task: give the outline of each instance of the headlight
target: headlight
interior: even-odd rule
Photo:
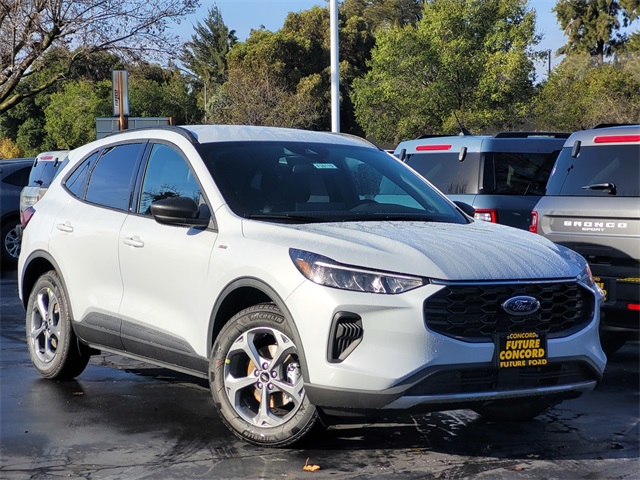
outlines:
[[[346,290],[385,294],[399,294],[419,287],[429,283],[427,279],[423,278],[370,270],[338,263],[331,259],[314,253],[293,249],[289,249],[290,257],[300,272],[308,279],[320,285]]]
[[[588,263],[578,277],[577,280],[581,283],[595,291],[599,295],[604,298],[604,292],[595,281],[592,274]]]

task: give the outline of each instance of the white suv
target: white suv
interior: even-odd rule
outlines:
[[[474,220],[404,164],[361,139],[334,134],[262,127],[224,126],[192,126],[130,131],[108,137],[70,152],[68,164],[35,207],[25,231],[19,266],[19,291],[25,306],[29,350],[34,367],[46,378],[67,379],[79,375],[96,350],[115,352],[208,379],[221,420],[239,437],[262,446],[285,446],[302,438],[314,428],[341,417],[414,408],[429,410],[470,408],[494,420],[530,419],[558,402],[596,388],[606,363],[597,335],[602,297],[582,256],[528,232]]]

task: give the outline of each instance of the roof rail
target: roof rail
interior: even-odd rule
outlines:
[[[444,134],[426,134],[416,137],[415,140],[417,140],[430,138],[445,137],[449,137],[456,136],[458,135]]]
[[[524,131],[522,132],[501,132],[494,135],[494,138],[519,138],[542,137],[546,137],[557,138],[561,139],[570,137],[570,133],[566,132],[528,132]]]
[[[184,137],[188,140],[193,144],[199,144],[197,137],[190,131],[180,126],[166,125],[159,125],[161,126],[145,127],[138,128],[132,129],[128,129],[111,133],[106,137],[111,137],[128,132],[137,131],[162,130],[174,132]]]
[[[603,123],[597,125],[593,127],[593,129],[597,129],[604,128],[620,126],[632,126],[639,125],[636,123]]]

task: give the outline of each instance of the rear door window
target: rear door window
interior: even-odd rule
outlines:
[[[64,182],[66,186],[72,194],[91,203],[120,210],[129,210],[132,192],[136,174],[145,144],[131,143],[106,148],[100,152],[95,152],[81,163]]]
[[[559,151],[549,153],[531,153],[497,152],[485,154],[484,171],[484,193],[507,195],[544,195],[547,181]]]

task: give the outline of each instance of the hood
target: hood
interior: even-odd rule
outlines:
[[[326,256],[344,264],[445,280],[462,281],[483,281],[564,278],[574,278],[580,274],[586,263],[577,253],[557,245],[537,235],[519,229],[478,221],[466,225],[428,222],[351,222],[293,225],[286,225],[248,220],[243,222],[243,234],[249,239],[307,251]]]

